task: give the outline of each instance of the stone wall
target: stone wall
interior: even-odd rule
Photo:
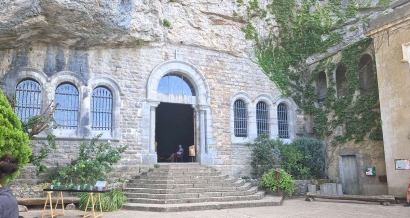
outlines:
[[[410,148],[409,144],[410,136],[410,99],[409,95],[410,79],[410,67],[409,63],[410,51],[409,45],[410,41],[410,37],[408,29],[410,28],[410,3],[407,1],[399,1],[398,7],[391,13],[383,16],[371,22],[367,33],[374,39],[375,52],[379,90],[380,105],[384,143],[384,151],[386,162],[387,181],[389,194],[397,196],[406,196],[407,189],[410,175],[410,170],[396,170],[395,159],[410,159]]]
[[[110,139],[114,146],[118,144],[129,145],[119,166],[126,170],[137,171],[138,166],[143,165],[143,159],[147,152],[149,140],[149,121],[144,110],[146,110],[147,82],[151,73],[156,66],[166,61],[175,59],[178,51],[178,57],[184,61],[193,65],[203,74],[210,89],[210,112],[209,117],[212,129],[209,133],[209,153],[214,155],[214,164],[225,172],[236,175],[249,175],[250,151],[243,143],[235,144],[231,142],[232,129],[230,125],[231,97],[238,92],[246,92],[250,97],[252,101],[262,94],[278,100],[280,94],[273,84],[257,65],[247,58],[238,57],[225,53],[181,45],[177,46],[169,45],[153,47],[149,46],[134,48],[102,49],[74,50],[43,43],[36,43],[27,48],[3,50],[0,54],[3,60],[0,64],[0,69],[2,81],[1,88],[12,94],[17,82],[22,79],[29,78],[40,79],[36,75],[45,73],[43,92],[47,93],[43,96],[44,106],[53,99],[52,94],[58,82],[51,82],[58,76],[58,81],[64,82],[64,75],[69,74],[83,82],[79,85],[80,93],[84,93],[84,102],[91,87],[89,81],[98,76],[103,76],[111,78],[119,85],[120,106],[119,113],[115,115],[119,122],[119,138],[106,137],[106,140]],[[65,132],[58,129],[51,130],[57,137],[58,150],[52,151],[45,163],[50,166],[57,164],[66,164],[76,157],[78,149],[84,134],[99,134],[89,130],[89,126],[80,126],[80,130],[68,136]],[[89,121],[87,114],[82,113],[79,122],[84,123]],[[37,139],[31,142],[36,143]]]

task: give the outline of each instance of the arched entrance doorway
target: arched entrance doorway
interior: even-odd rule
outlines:
[[[189,159],[188,147],[195,144],[194,141],[195,134],[194,125],[194,111],[191,105],[182,104],[166,103],[160,103],[156,110],[156,129],[155,131],[156,147],[158,158],[158,162],[165,162],[170,155],[178,150],[178,145],[182,145],[183,150],[184,148],[183,162],[193,161],[195,159]]]
[[[147,105],[149,109],[149,140],[147,153],[143,158],[143,163],[148,164],[157,163],[156,141],[157,139],[157,129],[156,125],[163,125],[156,122],[157,116],[157,110],[161,111],[160,105],[184,105],[183,107],[192,107],[192,114],[196,114],[193,118],[193,136],[193,140],[196,150],[196,159],[199,163],[208,165],[213,164],[214,160],[213,153],[213,143],[210,105],[210,94],[208,85],[203,74],[191,64],[180,60],[171,60],[158,65],[153,71],[150,76],[147,83]],[[171,85],[173,79],[183,82],[180,86]],[[165,78],[168,78],[168,85],[164,85]],[[188,153],[188,149],[184,148],[186,156]],[[173,153],[177,149],[172,147]],[[159,126],[159,130],[164,127]],[[177,146],[177,144],[170,146]]]

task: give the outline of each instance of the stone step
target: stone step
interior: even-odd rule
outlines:
[[[142,184],[179,184],[200,183],[208,183],[221,182],[221,180],[225,182],[233,182],[234,178],[229,178],[229,175],[223,175],[219,176],[207,176],[209,177],[201,176],[191,176],[185,177],[187,176],[175,177],[167,177],[153,178],[147,177],[149,178],[131,179],[129,181],[129,183]],[[227,179],[231,179],[232,180],[227,180]]]
[[[129,183],[128,185],[127,183],[127,187],[132,188],[143,188],[160,189],[165,189],[188,188],[194,188],[194,184],[190,183],[192,184],[143,184]]]
[[[267,206],[280,206],[283,202],[283,198],[279,197],[268,196],[260,200],[237,201],[227,202],[207,202],[184,204],[149,204],[131,203],[127,203],[123,205],[123,209],[130,210],[146,211],[159,212],[176,212],[187,211],[210,210],[214,210],[234,208],[260,207]]]
[[[251,195],[255,194],[258,190],[258,187],[252,187],[251,189],[244,191],[239,191],[217,192],[213,192],[215,191],[207,192],[184,192],[184,190],[178,191],[180,192],[170,193],[125,193],[128,199],[129,198],[140,198],[161,199],[173,199],[190,198],[211,197],[235,196],[240,196]]]
[[[125,194],[134,193],[141,193],[160,194],[168,194],[183,193],[181,192],[188,193],[201,193],[206,191],[206,189],[202,188],[196,188],[178,189],[160,189],[142,188],[124,188],[123,191]]]
[[[155,174],[159,174],[170,173],[174,174],[187,173],[219,173],[219,171],[215,171],[214,169],[203,169],[199,168],[195,169],[186,169],[182,168],[180,169],[154,169],[151,171],[149,172],[151,173],[155,175]]]
[[[136,188],[132,188],[128,187],[123,189],[124,193],[140,193],[161,194],[172,194],[184,192],[185,193],[192,193],[213,192],[225,192],[240,191],[244,191],[248,190],[252,187],[252,183],[245,183],[244,185],[237,187],[217,187],[197,188],[176,189],[162,189],[142,188],[140,187]]]
[[[127,186],[129,188],[146,188],[161,189],[184,188],[196,188],[215,187],[219,186],[226,187],[237,187],[241,186],[245,184],[245,180],[239,179],[234,182],[231,182],[235,179],[230,178],[223,180],[219,181],[211,180],[207,180],[197,181],[199,182],[188,180],[187,183],[176,183],[170,180],[167,180],[153,181],[141,179],[142,180],[136,180],[131,183],[128,183]]]
[[[135,203],[156,204],[176,204],[189,203],[210,202],[234,201],[255,200],[259,200],[263,198],[265,193],[263,190],[252,195],[242,196],[229,196],[215,197],[211,197],[201,196],[197,198],[191,198],[169,199],[159,199],[137,198],[128,198],[128,202],[131,203]]]
[[[194,171],[184,172],[175,171],[171,172],[156,172],[148,173],[146,176],[149,178],[153,177],[155,178],[166,177],[170,177],[174,178],[174,177],[178,178],[186,176],[193,177],[198,177],[202,176],[203,177],[214,176],[218,176],[222,175],[221,172],[202,172]]]

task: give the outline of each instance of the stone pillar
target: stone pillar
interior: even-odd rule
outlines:
[[[146,164],[153,164],[157,163],[157,155],[155,151],[155,142],[156,114],[156,109],[160,102],[156,101],[149,101],[148,104],[149,102],[148,108],[149,106],[149,124],[150,122],[149,129],[149,138],[148,149],[147,147],[148,152],[147,156],[144,158],[143,163]]]
[[[150,108],[150,130],[149,147],[149,153],[151,154],[155,154],[155,135],[156,113],[156,109],[157,105],[151,105]]]
[[[200,150],[201,154],[202,154],[206,153],[205,142],[206,133],[205,132],[205,110],[201,109],[199,112],[200,131]]]

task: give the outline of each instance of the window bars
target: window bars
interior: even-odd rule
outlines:
[[[59,124],[59,128],[66,129],[76,129],[78,125],[78,121],[79,99],[79,94],[77,89],[75,86],[66,83],[58,86],[55,93],[55,103],[59,105],[55,111],[54,115],[55,121]]]
[[[161,78],[161,79],[158,85],[158,92],[169,94],[195,96],[195,90],[193,86],[189,80],[185,77],[181,75],[175,74],[168,74]]]
[[[36,81],[32,80],[23,80],[17,85],[15,94],[15,98],[16,102],[15,111],[22,122],[27,122],[29,117],[38,115],[40,114],[41,106],[42,91],[40,85]]]
[[[289,131],[288,114],[288,110],[285,104],[282,103],[278,105],[277,113],[278,117],[278,132],[279,138],[289,138]]]
[[[257,131],[257,135],[268,134],[269,136],[269,112],[267,104],[264,102],[258,102],[256,106],[256,113]]]
[[[234,135],[237,137],[247,137],[247,108],[245,103],[241,100],[236,100],[234,103]]]
[[[91,105],[92,119],[92,130],[111,130],[112,126],[112,110],[113,100],[112,93],[107,88],[103,87],[98,87],[93,90],[92,95]]]

